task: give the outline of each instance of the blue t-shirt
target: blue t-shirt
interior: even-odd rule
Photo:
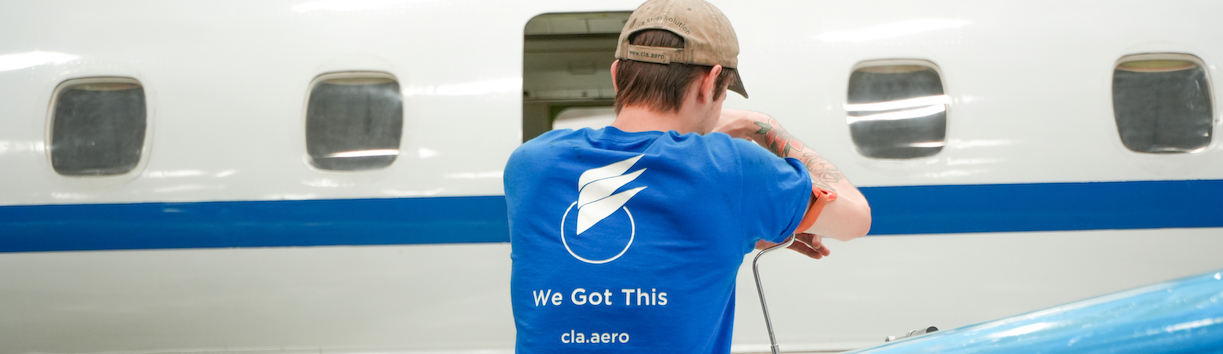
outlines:
[[[522,145],[511,155],[503,175],[511,229],[512,261],[511,298],[517,331],[516,353],[729,353],[731,344],[736,276],[744,255],[752,250],[756,240],[783,241],[799,225],[811,195],[811,182],[805,167],[795,159],[781,159],[756,144],[719,133],[703,135],[671,132],[627,132],[611,128],[551,131]]]

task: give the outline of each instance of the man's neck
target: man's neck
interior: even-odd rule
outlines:
[[[679,111],[660,112],[651,110],[647,108],[638,106],[625,106],[620,110],[611,126],[626,132],[665,131],[675,131],[681,134],[694,133],[700,133],[693,124],[695,120],[687,115],[683,110]]]

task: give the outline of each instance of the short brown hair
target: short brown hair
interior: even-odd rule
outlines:
[[[677,63],[662,64],[625,60],[619,60],[615,79],[617,90],[615,100],[615,112],[619,113],[625,105],[642,105],[651,110],[661,112],[678,111],[683,103],[683,98],[688,88],[702,75],[712,70],[712,66],[697,65]],[[633,35],[629,42],[634,45],[676,48],[684,48],[683,38],[667,30],[645,30]],[[734,68],[724,68],[715,83],[716,87],[713,99],[718,99],[725,93],[728,86],[738,74]]]

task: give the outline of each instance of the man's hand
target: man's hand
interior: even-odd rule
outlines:
[[[800,233],[793,236],[797,239],[788,248],[814,259],[820,259],[830,255],[830,251],[822,242],[822,237],[818,235],[807,233]],[[757,242],[755,249],[764,249],[778,244],[767,242],[762,240]]]

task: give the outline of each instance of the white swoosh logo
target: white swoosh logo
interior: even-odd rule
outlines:
[[[576,234],[580,234],[612,214],[639,192],[648,187],[640,187],[621,192],[613,195],[616,190],[640,176],[646,170],[645,168],[626,174],[624,173],[645,155],[643,154],[605,166],[585,171],[579,178],[579,197],[578,202],[577,229]]]

